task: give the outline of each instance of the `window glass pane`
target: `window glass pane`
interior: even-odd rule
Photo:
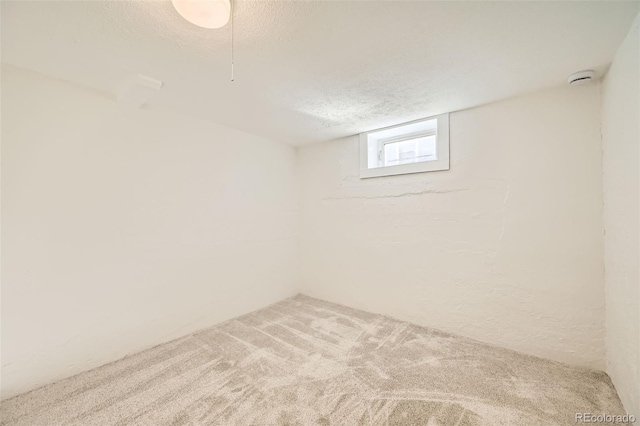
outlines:
[[[388,143],[384,144],[384,166],[388,166],[436,160],[436,135],[417,138]]]

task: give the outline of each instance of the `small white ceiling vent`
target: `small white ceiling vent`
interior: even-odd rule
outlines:
[[[593,70],[585,70],[583,71],[577,72],[570,75],[567,79],[568,85],[576,85],[587,84],[593,82],[595,77],[595,74]]]

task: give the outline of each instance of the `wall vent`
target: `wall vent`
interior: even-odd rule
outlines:
[[[594,80],[595,74],[593,70],[586,70],[577,72],[570,75],[567,79],[568,85],[578,85],[591,83]]]

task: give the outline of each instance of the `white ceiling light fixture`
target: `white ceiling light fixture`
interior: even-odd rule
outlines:
[[[172,3],[177,12],[186,20],[197,26],[209,29],[217,29],[226,25],[231,17],[231,81],[234,81],[234,48],[233,15],[231,0],[172,0]]]
[[[209,29],[216,29],[225,26],[229,21],[231,9],[230,0],[172,0],[172,3],[177,12],[186,20],[197,26]]]

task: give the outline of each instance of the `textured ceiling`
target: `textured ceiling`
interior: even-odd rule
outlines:
[[[237,1],[235,17],[235,82],[230,81],[230,26],[217,30],[200,29],[183,20],[168,1],[1,1],[2,61],[97,89],[114,98],[131,77],[140,73],[164,81],[165,85],[145,107],[175,111],[296,145],[344,136],[418,118],[469,107],[563,83],[568,74],[588,67],[604,72],[640,8],[640,2],[545,2],[540,2],[312,1]]]

